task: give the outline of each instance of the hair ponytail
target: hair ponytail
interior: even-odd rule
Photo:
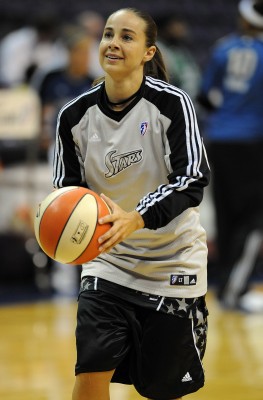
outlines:
[[[168,75],[162,54],[159,48],[155,44],[156,48],[156,51],[154,57],[149,61],[145,63],[144,68],[144,74],[164,81],[167,82],[169,81]]]

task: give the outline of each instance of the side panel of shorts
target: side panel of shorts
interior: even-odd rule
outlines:
[[[142,396],[153,399],[168,399],[177,398],[196,391],[204,385],[204,373],[199,351],[196,346],[196,335],[194,331],[194,320],[183,318],[147,310],[147,316],[142,316],[141,319],[143,326],[143,333],[141,345],[141,359],[139,363],[133,365],[131,372],[131,380],[137,390]]]

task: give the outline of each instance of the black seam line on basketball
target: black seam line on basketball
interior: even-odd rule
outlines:
[[[54,258],[56,258],[56,254],[58,246],[59,246],[60,240],[67,225],[67,223],[66,223],[58,239],[54,254]],[[75,205],[70,214],[69,215],[68,219],[66,220],[68,221],[76,208],[80,202],[87,194],[85,194],[85,195],[81,197]],[[66,264],[69,264],[75,261],[76,260],[73,260],[69,262],[66,262]],[[63,195],[63,194],[64,193],[60,194]],[[65,193],[67,193],[66,191]]]
[[[96,225],[94,230],[91,238],[88,245],[85,248],[81,254],[76,258],[72,261],[71,262],[71,263],[74,262],[81,257],[86,250],[88,246],[91,242],[92,241],[96,231]],[[97,198],[94,195],[95,202],[96,200],[97,212],[97,220],[96,224],[98,223],[98,216],[99,210]],[[84,196],[82,197],[85,197],[87,195],[89,195],[87,194]]]
[[[42,230],[40,229],[42,222],[43,218],[46,212],[48,207],[56,200],[60,197],[62,196],[66,193],[68,192],[64,192],[62,193],[61,193],[54,198],[49,204],[44,211],[42,215],[41,222],[40,220],[39,227],[39,231],[38,235],[41,243],[40,231]],[[55,258],[56,251],[58,244],[59,240],[57,243],[57,245],[54,251],[54,256]],[[46,251],[40,246],[44,252]],[[75,189],[73,189],[68,190],[71,191]],[[61,237],[60,235],[59,239]]]

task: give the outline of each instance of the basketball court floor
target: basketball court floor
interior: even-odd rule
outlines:
[[[75,330],[76,300],[71,298],[61,297],[50,300],[21,304],[1,305],[0,310],[0,398],[7,400],[70,400],[74,379],[75,347],[74,328]],[[207,300],[210,313],[208,343],[204,364],[206,372],[206,386],[198,392],[184,398],[190,400],[263,400],[263,316],[258,314],[250,315],[222,310],[215,300],[212,290],[209,290]],[[112,384],[111,390],[112,400],[137,400],[142,399],[131,386]]]

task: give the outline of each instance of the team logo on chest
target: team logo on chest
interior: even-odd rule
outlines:
[[[122,171],[130,167],[131,165],[136,164],[142,161],[142,155],[143,151],[144,150],[140,149],[139,150],[135,150],[127,153],[120,154],[116,154],[118,150],[111,151],[106,155],[105,160],[105,164],[109,172],[105,173],[105,177],[109,178],[116,175]]]

